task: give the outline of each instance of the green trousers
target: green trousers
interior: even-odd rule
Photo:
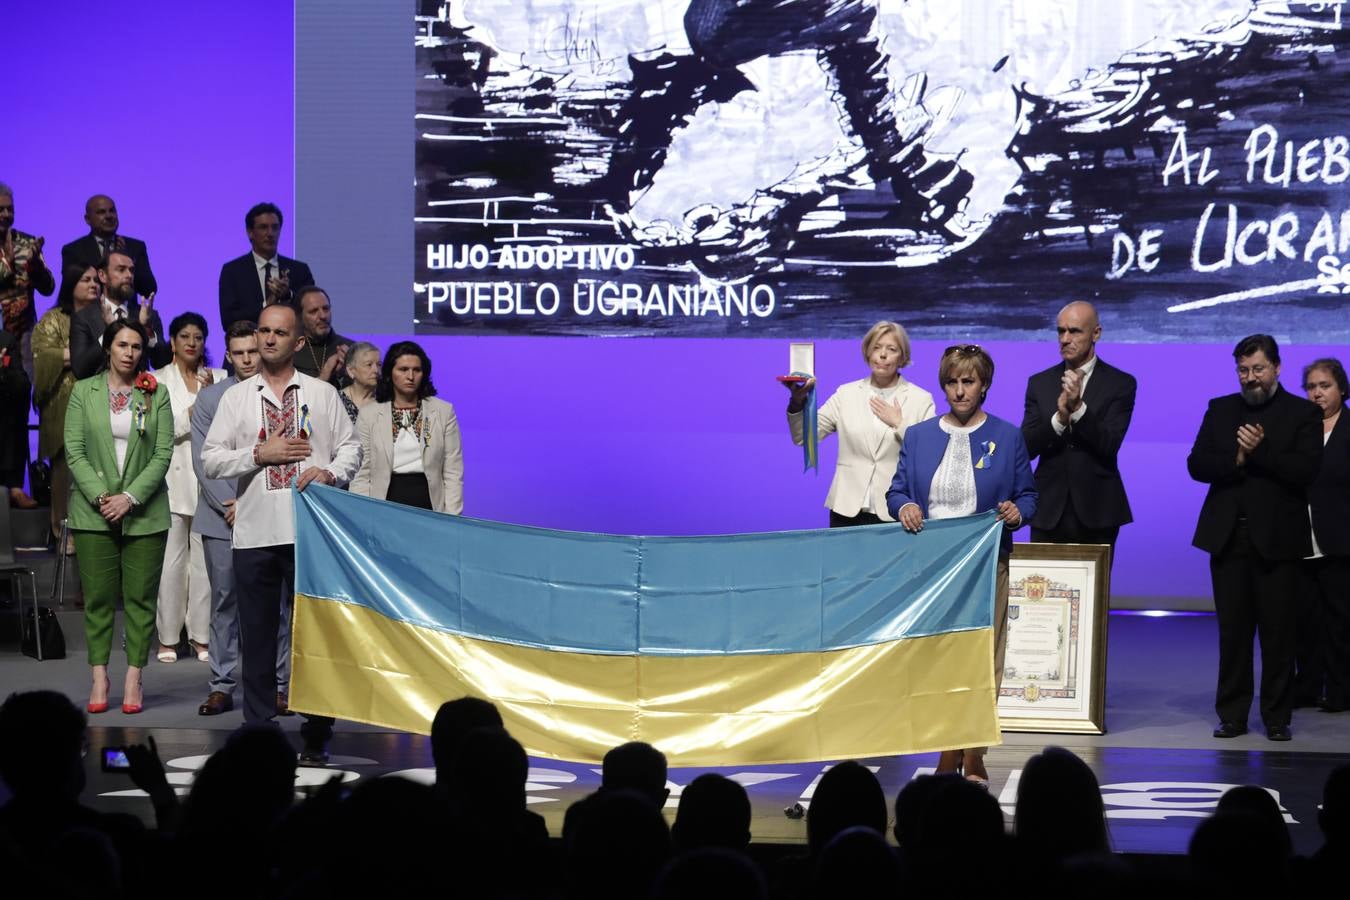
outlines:
[[[120,594],[123,603],[127,660],[130,666],[144,667],[148,661],[155,624],[157,597],[168,532],[127,537],[118,532],[104,532],[72,530],[85,601],[84,620],[90,666],[106,665],[110,658],[116,602]]]

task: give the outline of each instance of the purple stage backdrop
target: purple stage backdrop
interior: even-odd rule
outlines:
[[[60,246],[84,233],[83,203],[94,192],[109,192],[118,202],[124,233],[148,240],[165,319],[185,309],[200,309],[214,326],[220,263],[247,250],[241,217],[251,203],[270,198],[292,213],[293,28],[289,3],[243,0],[230,4],[27,4],[6,19],[8,67],[17,77],[1,179],[14,187],[18,229],[46,236],[49,261],[55,266]],[[718,533],[819,527],[826,522],[822,504],[834,463],[834,441],[824,442],[820,473],[801,474],[801,453],[789,441],[783,413],[787,393],[772,380],[788,365],[785,340],[425,337],[441,396],[456,404],[464,434],[467,513],[476,517],[568,529],[636,533]],[[1203,492],[1185,473],[1185,457],[1208,397],[1235,389],[1230,346],[1238,334],[1204,333],[1191,345],[1104,344],[1101,356],[1139,377],[1138,407],[1121,462],[1137,521],[1121,533],[1114,594],[1158,605],[1209,595],[1206,557],[1188,545]],[[1048,321],[1045,342],[990,344],[999,367],[988,405],[992,413],[1018,421],[1027,374],[1057,361]],[[827,341],[816,348],[823,397],[839,383],[866,374],[855,341]],[[910,379],[934,391],[936,362],[945,341],[917,344]],[[1296,389],[1301,363],[1342,347],[1285,347],[1285,384]],[[340,331],[344,306],[361,302],[330,283]],[[297,221],[290,217],[281,250],[289,253]],[[952,343],[965,336],[961,323],[952,322]],[[210,345],[219,360],[220,335],[212,333]]]

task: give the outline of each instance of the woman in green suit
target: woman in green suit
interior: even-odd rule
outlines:
[[[116,320],[103,333],[104,371],[76,383],[71,393],[65,424],[65,447],[74,487],[68,515],[85,595],[85,626],[92,682],[88,711],[95,714],[107,710],[110,681],[107,670],[113,634],[114,608],[119,593],[123,599],[128,666],[122,705],[124,714],[140,713],[143,703],[141,672],[148,659],[154,628],[158,587],[170,517],[164,480],[172,458],[173,417],[167,390],[160,389],[153,376],[143,371],[147,333],[136,320]]]

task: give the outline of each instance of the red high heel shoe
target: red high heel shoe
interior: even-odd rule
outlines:
[[[124,701],[121,706],[122,714],[132,715],[141,713],[143,709],[143,696],[142,702],[136,703],[129,703]],[[137,685],[138,689],[143,690],[143,685]]]
[[[105,679],[105,700],[100,703],[96,703],[90,700],[87,705],[87,712],[91,714],[96,714],[106,712],[109,706],[109,704],[106,698],[106,694],[110,693],[110,679]]]

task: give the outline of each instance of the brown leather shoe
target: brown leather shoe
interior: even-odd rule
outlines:
[[[198,714],[204,716],[218,715],[232,710],[234,705],[231,695],[213,690],[199,707]]]
[[[276,712],[278,716],[292,716],[296,714],[289,709],[287,695],[278,692],[276,696]]]
[[[12,506],[22,509],[32,509],[37,508],[39,504],[30,496],[19,487],[10,487],[10,502]]]

